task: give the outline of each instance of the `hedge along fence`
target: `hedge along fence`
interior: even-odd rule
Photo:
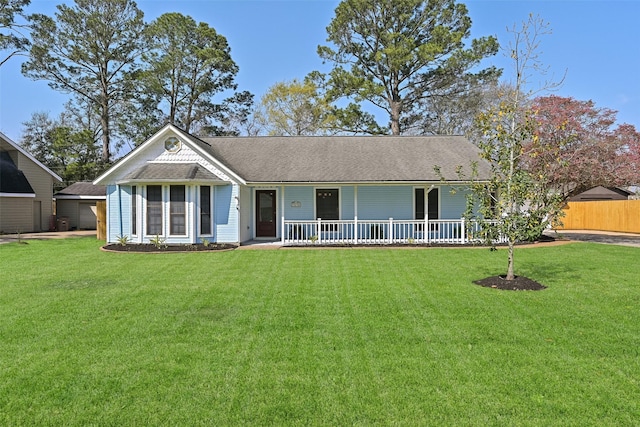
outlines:
[[[565,216],[561,219],[564,225],[559,229],[572,230],[580,229],[625,232],[640,233],[640,200],[619,200],[617,201],[593,201],[569,202],[564,210]]]

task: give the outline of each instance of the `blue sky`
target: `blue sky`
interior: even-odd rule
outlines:
[[[593,100],[597,107],[617,110],[619,123],[625,122],[640,127],[640,0],[613,1],[573,0],[556,1],[548,0],[466,0],[472,22],[472,37],[495,35],[504,46],[513,38],[505,29],[522,24],[532,12],[548,22],[553,34],[542,37],[540,56],[549,73],[539,79],[559,79],[566,73],[564,83],[554,94],[582,100]],[[187,0],[178,1],[139,0],[138,5],[149,22],[163,13],[175,11],[191,16],[197,21],[206,22],[227,38],[232,50],[232,56],[240,69],[237,79],[239,89],[251,91],[258,99],[276,82],[302,78],[312,70],[327,70],[316,53],[317,46],[326,42],[326,29],[339,2],[331,0]],[[48,112],[54,117],[58,115],[67,96],[51,90],[44,81],[33,81],[21,75],[19,66],[24,58],[13,58],[0,68],[0,131],[16,141],[20,140],[23,122],[28,121],[34,111]],[[58,0],[32,0],[27,12],[52,15]],[[486,60],[483,65],[495,65],[504,69],[504,79],[512,77],[511,64],[501,53]]]

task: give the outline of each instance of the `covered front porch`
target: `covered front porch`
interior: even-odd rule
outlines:
[[[390,245],[467,244],[482,241],[480,224],[463,219],[466,203],[466,191],[444,185],[406,184],[366,185],[348,184],[344,185],[285,185],[269,187],[258,186],[241,191],[241,204],[246,224],[249,211],[255,214],[241,241],[260,240],[276,241],[285,246],[332,245]]]

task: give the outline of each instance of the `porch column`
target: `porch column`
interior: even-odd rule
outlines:
[[[357,244],[358,242],[358,186],[354,184],[354,243]]]
[[[425,191],[425,230],[428,234],[427,233],[428,238],[427,242],[428,244],[431,239],[430,238],[429,217],[429,194],[436,186],[437,185],[433,184]],[[438,236],[439,238],[439,233]]]
[[[281,242],[284,246],[285,240],[285,189],[284,185],[282,186],[281,187]]]

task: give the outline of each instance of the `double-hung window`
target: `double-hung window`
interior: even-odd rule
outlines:
[[[162,204],[162,186],[158,185],[150,185],[146,187],[147,197],[147,213],[146,215],[147,225],[146,229],[147,235],[158,235],[162,234]]]
[[[212,226],[211,215],[212,211],[211,200],[211,186],[200,186],[200,235],[212,235]]]
[[[170,235],[186,235],[186,210],[185,185],[172,185],[170,188]]]

